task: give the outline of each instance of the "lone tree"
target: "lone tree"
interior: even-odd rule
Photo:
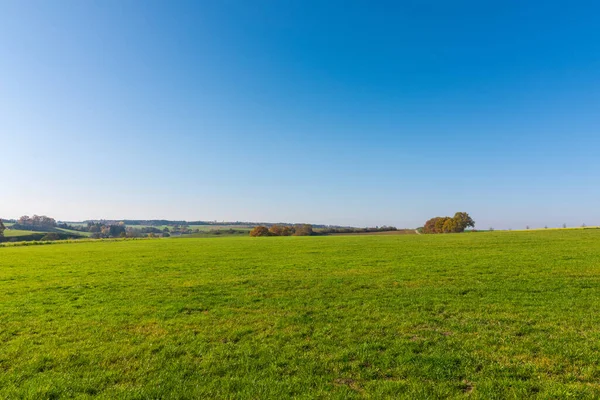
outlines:
[[[4,230],[6,229],[1,219],[0,220],[0,237],[3,237],[4,235]]]
[[[468,213],[464,212],[457,212],[452,219],[455,221],[456,225],[457,232],[464,232],[464,230],[468,227],[474,228],[475,224],[475,221],[470,217]]]

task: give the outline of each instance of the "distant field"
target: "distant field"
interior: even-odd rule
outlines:
[[[196,238],[219,237],[225,237],[238,236],[236,237],[244,236],[248,236],[250,231],[249,229],[232,229],[236,232],[231,233],[227,231],[221,232],[217,235],[212,233],[208,230],[203,230],[199,233],[188,234],[180,236],[183,238]],[[233,228],[227,228],[228,230]],[[221,228],[224,229],[226,228]]]
[[[65,224],[69,225],[78,227],[76,226],[87,226],[87,223],[79,222],[68,222]]]
[[[37,233],[45,233],[43,232],[24,230],[14,230],[8,229],[4,231],[4,236],[7,237],[14,237],[25,236]]]
[[[393,231],[371,232],[344,233],[335,233],[329,234],[327,235],[334,236],[338,236],[359,235],[370,235],[368,236],[375,235],[413,235],[417,234],[415,230],[413,229],[398,229],[400,230]]]
[[[247,399],[318,398],[350,399],[355,398],[600,398],[600,230],[589,229],[442,235],[397,235],[135,240],[0,248],[0,398],[60,399],[97,397],[106,399],[211,398]]]
[[[56,228],[56,231],[63,232],[69,234],[81,236],[86,237],[91,237],[91,233],[89,232],[83,232],[75,230],[66,229],[62,228]]]
[[[18,230],[8,229],[4,231],[4,237],[13,237],[28,236],[34,234],[45,234],[49,232],[34,231],[30,230]],[[81,232],[73,230],[58,228],[56,228],[55,231],[65,233],[76,236],[80,236],[87,237],[91,236],[91,234],[86,232]]]
[[[248,226],[244,225],[187,225],[191,229],[209,230],[216,229],[252,229]],[[161,230],[167,227],[171,230],[172,226],[166,225],[127,225],[133,228],[147,228],[151,227],[156,228]],[[69,223],[70,225],[75,226],[85,226],[88,224],[80,223]]]
[[[197,229],[207,231],[217,229],[231,229],[244,230],[248,230],[248,232],[251,228],[250,226],[242,225],[190,225],[189,227],[192,229]]]

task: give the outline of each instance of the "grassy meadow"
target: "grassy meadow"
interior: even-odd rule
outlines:
[[[55,230],[60,233],[66,233],[72,235],[84,237],[91,237],[93,233],[89,232],[85,232],[74,230],[62,228],[56,228]]]
[[[600,398],[600,231],[591,229],[439,235],[399,235],[135,240],[89,242],[0,248],[0,398],[54,399],[63,398],[228,398],[232,399],[331,398]]]
[[[91,237],[91,233],[72,230],[60,228],[55,228],[50,231],[21,230],[17,229],[6,229],[3,233],[3,235],[6,240],[19,242],[24,240],[27,241],[36,240],[40,240],[44,236],[49,233],[56,233],[61,234],[63,238],[72,237],[77,237],[84,238]]]
[[[43,232],[24,230],[16,230],[8,229],[4,231],[4,236],[6,237],[15,238],[17,237],[30,235],[36,233],[45,233]]]
[[[228,228],[227,230],[219,232],[216,234],[207,230],[203,230],[198,233],[186,234],[181,236],[181,238],[196,238],[221,237],[232,237],[230,236],[239,237],[243,237],[249,235],[250,230],[244,229],[234,229]]]

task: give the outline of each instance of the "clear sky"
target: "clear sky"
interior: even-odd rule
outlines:
[[[430,217],[469,211],[479,228],[523,228],[527,226],[600,225],[600,3],[539,1],[217,1],[0,1],[0,138],[1,154],[0,217],[11,218],[38,213],[64,220],[99,218],[146,218],[273,221],[417,227]]]

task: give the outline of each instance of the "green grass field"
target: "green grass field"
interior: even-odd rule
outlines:
[[[84,232],[80,231],[67,229],[61,228],[56,228],[56,231],[59,232],[66,233],[72,235],[86,237],[91,237],[92,233],[88,232]]]
[[[198,229],[202,231],[207,231],[219,229],[229,229],[242,230],[246,230],[248,231],[252,229],[252,227],[247,225],[229,225],[226,224],[222,225],[189,225],[189,228],[193,230]]]
[[[4,236],[7,237],[14,237],[25,236],[37,233],[45,233],[43,232],[24,230],[16,230],[8,229],[4,231]]]
[[[327,235],[335,236],[361,235],[359,236],[371,235],[415,235],[417,234],[416,230],[412,229],[399,229],[395,231],[368,232],[366,234],[365,232],[355,233],[331,233]],[[316,230],[317,234],[320,230]]]
[[[49,232],[47,232],[28,230],[18,230],[8,229],[4,231],[4,236],[8,238],[17,238],[24,236],[28,236],[34,234],[45,234]],[[60,228],[55,228],[52,232],[64,233],[75,236],[90,237],[91,233],[72,230]]]
[[[137,399],[182,398],[280,399],[285,398],[512,398],[600,398],[600,230],[550,230],[525,232],[490,232],[475,234],[183,239],[95,242],[0,248],[0,398],[56,399],[89,397]]]
[[[248,236],[250,231],[249,229],[238,228],[238,229],[229,228],[220,232],[216,235],[208,230],[202,230],[198,233],[186,234],[181,236],[181,238],[198,238],[219,237],[232,237],[230,236],[239,237]],[[229,229],[234,229],[232,233],[228,232]]]

